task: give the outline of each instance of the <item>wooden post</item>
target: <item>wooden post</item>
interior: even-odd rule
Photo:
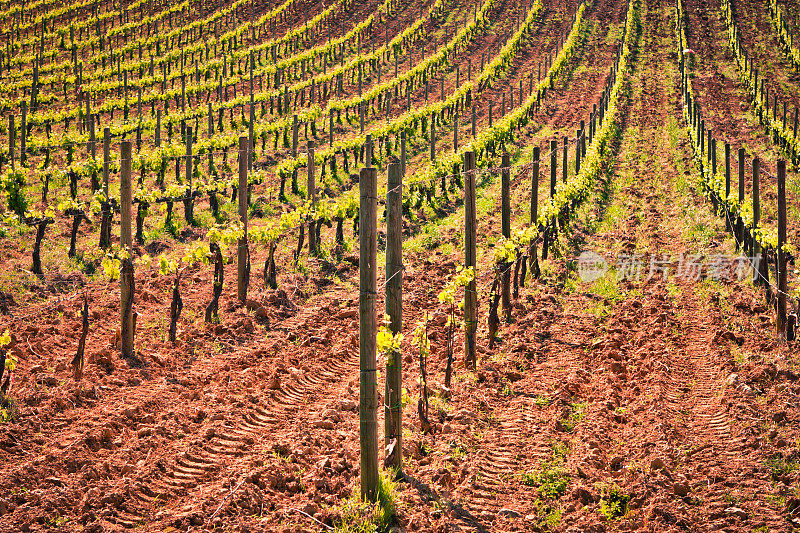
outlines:
[[[575,155],[576,153],[575,162],[575,175],[577,176],[580,171],[580,167],[582,151],[582,142],[583,130],[579,129],[576,133],[576,146]]]
[[[127,253],[128,257],[123,258],[120,278],[121,296],[121,351],[124,358],[132,359],[134,355],[134,321],[132,308],[134,295],[133,275],[132,250],[131,216],[132,208],[132,188],[131,179],[132,157],[132,146],[130,140],[125,139],[121,143],[120,180],[120,198],[121,228],[120,241],[123,252]]]
[[[248,220],[248,209],[247,194],[248,184],[247,180],[249,152],[249,142],[247,136],[242,135],[239,137],[238,170],[238,199],[239,217],[244,232],[238,241],[237,272],[237,295],[240,303],[245,304],[247,299],[247,293],[249,282],[249,267]]]
[[[104,127],[103,150],[103,156],[104,160],[103,165],[103,192],[106,198],[106,201],[109,201],[109,177],[110,155],[110,127]]]
[[[9,155],[12,169],[15,168],[15,141],[16,137],[15,122],[15,116],[12,112],[9,116]]]
[[[333,147],[334,137],[334,118],[333,114],[334,112],[335,111],[331,110],[329,116],[329,146]]]
[[[254,162],[254,152],[255,140],[254,136],[255,118],[255,104],[252,92],[252,69],[250,79],[251,89],[249,110],[248,141],[248,170],[252,170]],[[252,61],[253,53],[251,49],[251,70],[252,68]]]
[[[388,168],[388,187],[386,201],[386,223],[387,227],[385,304],[386,313],[389,317],[389,328],[393,334],[400,333],[402,328],[402,272],[403,268],[402,251],[402,195],[403,165],[396,163],[391,163]],[[385,445],[390,447],[394,443],[390,457],[392,457],[391,465],[400,473],[402,468],[402,357],[399,352],[388,357],[386,364],[385,403]]]
[[[726,202],[730,195],[731,181],[730,156],[730,145],[727,141],[724,145],[725,169],[725,196]]]
[[[360,244],[359,272],[360,278],[359,317],[360,387],[359,415],[360,419],[360,450],[361,498],[375,501],[377,496],[378,476],[377,447],[377,411],[376,346],[377,324],[376,315],[377,261],[377,168],[362,168],[360,172],[359,238]]]
[[[745,191],[745,149],[741,147],[738,151],[738,202],[740,211],[744,201]],[[739,249],[740,242],[743,240],[743,221],[740,215],[737,217],[736,238],[736,248]],[[744,252],[745,246],[742,246]]]
[[[298,120],[298,116],[295,114],[292,121],[292,157],[297,159],[298,153],[298,133],[299,127]]]
[[[511,214],[510,191],[510,154],[504,153],[501,159],[501,228],[503,237],[510,240],[511,234]],[[501,300],[507,322],[511,321],[510,284],[511,274],[510,269],[510,265],[504,265],[504,270],[501,277],[502,283]]]
[[[530,220],[531,226],[536,227],[538,218],[538,193],[540,170],[540,150],[538,146],[535,146],[533,152],[533,163],[531,183]],[[537,248],[535,241],[530,244],[529,259],[529,265],[532,276],[539,277],[539,269],[537,253]]]
[[[312,215],[309,221],[309,254],[315,255],[317,253],[316,244],[317,240],[316,229],[316,222],[313,215],[315,212],[317,197],[315,179],[315,158],[314,141],[309,141],[307,147],[307,188],[308,198],[311,203],[311,211]]]
[[[458,151],[458,125],[459,127],[458,120],[458,114],[459,113],[455,112],[453,122],[453,151],[457,153]]]
[[[752,163],[753,180],[752,183],[752,198],[753,220],[753,231],[758,227],[760,220],[760,162],[758,158],[754,156]],[[754,258],[758,257],[759,253],[759,245],[754,235],[751,239],[751,243],[750,250]],[[759,272],[763,272],[763,266],[759,260]],[[757,284],[760,284],[765,280],[757,279]]]
[[[778,197],[778,227],[777,260],[778,291],[777,298],[777,333],[779,342],[785,342],[787,339],[787,294],[788,290],[787,279],[787,268],[786,254],[783,248],[786,242],[786,229],[787,213],[785,183],[786,181],[786,162],[780,159],[777,163]]]
[[[568,170],[568,146],[569,142],[567,137],[564,137],[563,140],[564,144],[563,147],[562,170],[562,178],[563,182],[567,182]]]
[[[406,134],[405,130],[402,130],[400,136],[401,134],[400,141],[400,150],[401,154],[400,158],[402,173],[404,177],[406,174],[406,161],[407,157],[406,148]]]
[[[465,268],[476,267],[476,231],[475,184],[476,157],[474,152],[469,151],[464,154],[464,182],[465,228]],[[476,366],[476,349],[477,309],[478,305],[476,283],[474,278],[465,289],[465,305],[464,309],[465,321],[465,332],[464,343],[465,349],[465,366],[474,370]]]
[[[433,162],[436,160],[435,147],[435,115],[431,113],[430,126],[430,161]]]
[[[554,196],[557,182],[557,174],[558,144],[557,140],[552,140],[550,143],[550,154],[551,158],[550,165],[550,195],[551,199]]]
[[[193,211],[193,139],[193,131],[191,126],[187,126],[186,131],[186,174],[188,185],[188,197],[186,207],[185,217],[188,224],[194,224]]]
[[[26,152],[27,138],[27,103],[23,100],[21,104],[21,119],[20,142],[20,163],[23,167],[25,165],[27,158]]]
[[[471,134],[473,138],[476,137],[476,112],[474,102],[471,108]]]
[[[161,147],[161,130],[162,114],[162,110],[158,109],[156,113],[156,122],[155,137],[155,141],[156,147]]]

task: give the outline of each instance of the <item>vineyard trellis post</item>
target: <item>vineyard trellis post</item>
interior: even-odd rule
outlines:
[[[21,117],[20,140],[20,165],[23,166],[25,165],[27,158],[26,152],[27,142],[27,102],[23,100],[21,103]]]
[[[458,149],[458,129],[459,125],[458,118],[459,120],[458,112],[455,111],[453,119],[453,151],[457,153]]]
[[[132,165],[132,146],[129,138],[121,141],[120,180],[120,202],[121,224],[120,242],[122,251],[120,280],[121,298],[121,350],[123,358],[130,359],[134,358],[134,348],[135,320],[132,307],[134,295],[134,284],[132,254],[132,242],[131,223],[132,201],[131,169]]]
[[[377,328],[376,303],[377,271],[376,267],[377,253],[377,168],[362,168],[359,177],[360,200],[359,209],[359,239],[360,243],[359,274],[360,279],[359,316],[360,396],[359,395],[361,497],[375,502],[377,496],[378,476],[377,447],[377,407],[376,342]]]
[[[309,219],[309,254],[314,256],[317,252],[316,243],[317,242],[316,225],[313,215],[315,213],[317,198],[315,178],[315,145],[313,141],[309,141],[307,148],[307,169],[308,173],[307,180],[307,188],[308,198],[311,204],[311,213],[312,215]]]
[[[12,112],[9,116],[9,124],[8,128],[9,134],[9,155],[11,167],[13,170],[15,167],[15,140],[16,136],[15,123],[15,116]]]
[[[783,159],[777,162],[778,208],[778,233],[776,257],[777,261],[776,269],[778,278],[777,297],[777,332],[779,341],[784,342],[787,340],[787,294],[788,290],[787,277],[787,268],[786,253],[783,248],[786,243],[786,223],[787,217],[786,194],[786,163]]]
[[[540,172],[540,148],[536,145],[533,150],[533,162],[531,182],[530,220],[531,226],[536,227],[538,216],[538,192]],[[529,267],[532,277],[539,278],[539,266],[538,261],[536,239],[533,239],[530,244],[529,251]]]
[[[156,114],[155,140],[156,147],[161,147],[161,133],[162,113],[162,109],[157,109]]]
[[[238,210],[243,233],[238,242],[237,271],[237,293],[238,299],[242,304],[246,303],[247,297],[247,291],[249,283],[249,250],[248,239],[247,186],[249,142],[247,136],[242,135],[239,137],[238,170],[238,186],[239,190],[238,199]]]
[[[89,122],[89,134],[90,132],[89,150],[90,156],[92,160],[96,160],[96,134],[94,117],[90,117]],[[97,173],[93,169],[91,176],[91,188],[93,194],[98,188],[97,177]]]
[[[187,126],[186,129],[186,175],[188,183],[188,188],[186,193],[185,206],[185,217],[187,224],[194,225],[193,208],[194,193],[193,188],[193,130],[191,126]],[[240,194],[245,194],[245,191],[239,190]]]
[[[568,151],[569,139],[565,136],[563,139],[562,169],[562,181],[565,182],[567,181],[568,173]]]
[[[745,149],[741,147],[738,151],[738,204],[740,207],[739,212],[744,202],[745,190]],[[744,237],[743,220],[740,214],[737,218],[736,237],[736,247],[738,252],[741,241],[743,254],[746,248],[743,243]]]
[[[401,163],[391,163],[388,168],[388,186],[386,202],[387,243],[386,250],[386,285],[385,292],[386,312],[389,317],[389,328],[393,335],[400,333],[402,328],[402,272],[403,268],[402,247],[402,198],[403,168]],[[391,446],[394,440],[391,456],[391,464],[400,474],[402,466],[402,353],[393,353],[387,358],[386,367],[385,402],[385,446]]]
[[[430,162],[436,162],[435,143],[435,115],[431,113],[430,118]]]
[[[728,214],[728,205],[731,189],[731,166],[730,156],[731,148],[730,143],[726,142],[724,144],[725,174],[725,199],[724,206],[726,218],[726,227],[729,231],[731,229],[730,218]]]
[[[476,268],[476,224],[475,190],[476,158],[475,152],[469,151],[464,153],[464,194],[465,216],[465,268]],[[465,320],[465,366],[474,370],[476,366],[476,345],[477,311],[478,306],[476,282],[474,276],[465,289],[465,304],[464,308]]]
[[[507,152],[502,155],[501,162],[501,228],[502,236],[506,239],[510,239],[511,235],[511,211],[510,188],[510,156]],[[503,263],[501,299],[506,321],[510,323],[511,317],[510,290],[510,282],[511,274],[509,265]]]
[[[768,277],[768,270],[766,262],[764,260],[766,256],[759,257],[761,252],[760,245],[756,236],[760,221],[761,212],[760,203],[760,160],[754,156],[752,163],[753,178],[752,189],[753,229],[751,233],[750,246],[751,255],[757,260],[759,272],[757,283],[766,289],[767,295],[769,290]]]
[[[403,129],[400,134],[400,154],[401,170],[404,177],[406,174],[406,160],[407,156],[406,149],[407,151],[406,142],[406,133]]]

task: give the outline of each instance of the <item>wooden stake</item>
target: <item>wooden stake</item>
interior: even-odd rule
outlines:
[[[298,116],[295,114],[292,121],[292,157],[296,158],[298,154],[298,128],[299,130]]]
[[[194,225],[193,210],[193,142],[193,130],[191,126],[187,126],[186,131],[186,173],[188,184],[187,198],[185,205],[185,217],[187,224]]]
[[[435,114],[431,114],[430,123],[430,162],[436,162],[435,145]]]
[[[247,136],[243,135],[239,137],[238,170],[238,200],[239,216],[243,229],[243,234],[238,241],[237,272],[237,293],[238,299],[242,304],[246,304],[249,281],[249,255],[248,232],[248,208],[247,195],[248,184],[247,180],[248,168],[249,141]]]
[[[504,153],[501,160],[501,228],[503,237],[510,240],[511,234],[510,172],[509,168],[510,164],[510,154]],[[501,300],[505,315],[506,322],[510,322],[511,318],[510,287],[511,272],[510,271],[510,264],[505,264],[502,278]]]
[[[454,115],[453,126],[454,124],[453,135],[453,151],[457,153],[458,151],[458,126],[459,128],[458,119],[458,115],[457,111]]]
[[[752,189],[753,227],[752,235],[758,227],[760,222],[760,162],[758,158],[754,156],[752,163],[753,178]],[[752,254],[754,258],[759,256],[760,250],[760,246],[755,236],[752,236],[750,248]],[[759,272],[764,273],[766,265],[762,265],[759,260]],[[764,285],[766,280],[762,278],[757,280],[757,284]]]
[[[16,137],[15,122],[15,116],[12,112],[9,116],[9,148],[10,160],[12,169],[15,168],[15,141]]]
[[[120,180],[120,196],[121,228],[120,241],[122,250],[129,255],[123,259],[120,278],[121,294],[121,351],[124,358],[131,359],[135,357],[134,348],[134,319],[132,307],[134,296],[132,252],[131,216],[132,208],[132,187],[131,183],[132,151],[131,141],[126,139],[121,142]]]
[[[385,299],[386,313],[389,317],[389,328],[393,334],[400,333],[402,328],[402,272],[403,268],[402,249],[402,191],[403,169],[400,163],[391,163],[388,168],[388,187],[386,201],[387,244],[386,249],[386,276]],[[386,366],[385,403],[385,445],[392,448],[388,455],[391,459],[388,463],[400,473],[402,468],[402,354],[394,353],[387,360]]]
[[[778,297],[777,306],[777,333],[779,341],[784,342],[787,340],[787,294],[788,290],[787,279],[787,267],[786,254],[783,248],[786,242],[786,229],[787,213],[785,183],[786,183],[786,162],[780,159],[777,163],[778,197],[778,232],[777,253]]]
[[[22,101],[21,106],[21,118],[20,143],[20,163],[23,167],[25,165],[27,158],[27,151],[26,147],[27,143],[27,103],[24,101]]]
[[[401,157],[400,157],[402,173],[404,177],[406,174],[406,161],[407,157],[406,146],[406,134],[405,130],[402,130],[400,136],[401,134],[400,141],[400,145]]]
[[[535,146],[533,152],[533,163],[531,183],[530,220],[531,226],[536,227],[538,220],[538,193],[540,169],[540,150],[538,146]],[[531,243],[529,253],[529,269],[533,277],[539,277],[539,269],[537,253],[537,248],[535,241]]]
[[[377,253],[377,168],[362,168],[360,174],[359,238],[360,242],[359,272],[360,276],[359,321],[360,383],[359,415],[360,419],[360,448],[361,498],[376,502],[378,485],[377,438],[377,411],[378,407],[376,369],[376,337],[377,333],[376,306],[377,271],[376,267]]]
[[[311,203],[311,214],[315,212],[317,197],[315,179],[315,157],[314,142],[309,140],[307,147],[307,188],[308,198]],[[316,222],[312,216],[309,222],[309,253],[314,256],[317,252],[316,245],[317,240],[316,229]]]
[[[743,205],[745,194],[745,149],[741,147],[738,151],[738,202],[740,206]],[[737,231],[736,246],[738,251],[740,243],[743,239],[743,221],[740,215],[737,219],[737,224],[736,233]],[[742,246],[743,250],[746,247]]]
[[[476,157],[474,152],[469,151],[464,154],[464,169],[465,173],[464,180],[465,230],[465,268],[476,267],[476,234],[475,181]],[[465,321],[465,366],[474,370],[476,366],[476,348],[475,344],[476,338],[478,298],[476,284],[474,278],[465,289],[465,305],[464,309]]]

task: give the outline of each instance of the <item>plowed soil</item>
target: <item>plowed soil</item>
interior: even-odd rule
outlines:
[[[579,280],[574,258],[589,249],[610,259],[622,252],[656,256],[733,254],[734,242],[693,185],[696,175],[682,118],[676,52],[674,4],[663,0],[641,1],[641,33],[620,101],[621,135],[613,144],[599,185],[576,221],[561,234],[554,258],[542,262],[542,277],[528,280],[513,300],[512,321],[501,325],[499,342],[490,349],[486,327],[494,248],[500,233],[500,191],[495,179],[482,184],[478,194],[478,284],[480,297],[477,370],[464,369],[461,332],[455,332],[456,360],[452,389],[443,388],[447,340],[446,309],[437,296],[463,257],[463,212],[457,200],[439,221],[406,223],[403,284],[404,471],[396,486],[397,512],[390,526],[395,531],[790,531],[800,526],[800,413],[796,342],[786,345],[775,342],[775,316],[761,292],[746,280],[693,281],[662,274],[615,282],[611,288]],[[3,283],[0,331],[11,331],[10,353],[19,359],[12,381],[13,420],[0,422],[0,531],[195,531],[327,531],[340,524],[359,489],[358,250],[292,263],[293,238],[278,251],[278,290],[264,288],[262,249],[253,254],[253,274],[246,306],[235,300],[235,265],[228,265],[218,324],[204,324],[203,314],[212,294],[213,268],[204,265],[187,270],[180,285],[184,308],[175,345],[166,340],[172,281],[153,266],[136,269],[137,347],[140,365],[121,359],[118,344],[120,283],[92,281],[74,272],[46,272],[44,281],[23,284],[30,254],[1,239]],[[598,101],[614,60],[628,3],[622,0],[595,0],[584,15],[591,24],[565,79],[547,95],[533,122],[516,137],[521,151],[572,134]],[[688,2],[687,10],[700,24],[689,38],[705,73],[694,82],[720,121],[717,128],[744,142],[767,144],[740,114],[747,103],[735,78],[715,72],[726,52],[705,43],[718,28],[717,15],[705,0]],[[505,82],[486,91],[482,98],[497,103],[503,92],[527,79],[567,25],[574,4],[545,2],[546,21],[516,59]],[[418,349],[411,344],[412,331],[429,314],[430,428],[424,428],[416,409],[421,390]],[[89,301],[89,328],[84,377],[76,382],[69,365],[78,345],[84,294]],[[514,222],[526,218],[531,174],[512,175]],[[474,69],[496,40],[486,35],[467,51]],[[525,11],[522,4],[506,1],[509,18]],[[383,311],[383,267],[379,271],[378,309]],[[549,168],[542,168],[541,191],[549,191]],[[333,229],[324,229],[324,247],[333,247]],[[480,128],[489,123],[481,107]],[[450,71],[446,89],[456,86]]]

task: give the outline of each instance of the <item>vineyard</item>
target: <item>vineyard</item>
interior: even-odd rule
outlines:
[[[798,356],[800,201],[800,5],[790,0],[222,0],[215,2],[140,0],[0,0],[0,530],[12,532],[345,531],[794,531],[800,527],[800,360]]]

